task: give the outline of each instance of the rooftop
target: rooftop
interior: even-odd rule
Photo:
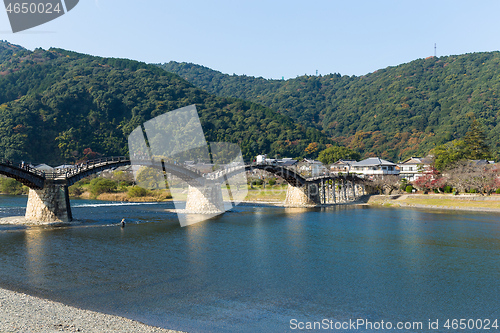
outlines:
[[[346,164],[351,165],[357,162],[356,160],[347,160],[339,159],[337,162],[333,163],[334,165],[337,164]]]
[[[371,157],[364,160],[357,162],[353,163],[352,166],[360,167],[361,166],[396,166],[396,164],[392,162],[378,158],[379,157]]]
[[[430,157],[424,157],[426,158],[418,157],[412,157],[408,159],[405,160],[405,161],[398,163],[401,164],[431,164],[432,162],[432,158]]]

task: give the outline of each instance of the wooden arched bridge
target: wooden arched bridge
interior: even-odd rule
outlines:
[[[364,185],[365,179],[361,178],[354,174],[341,174],[327,173],[314,177],[305,177],[294,167],[283,166],[278,163],[263,163],[259,164],[254,163],[230,167],[207,175],[207,177],[220,181],[223,178],[230,178],[243,171],[248,171],[261,170],[282,178],[289,184],[285,201],[285,205],[290,206],[314,206],[324,204],[334,204],[351,201],[365,194],[365,190]]]
[[[81,179],[104,170],[130,165],[130,160],[125,157],[111,157],[97,159],[73,165],[60,169],[53,169],[53,172],[46,172],[23,162],[21,163],[15,163],[5,160],[0,161],[0,174],[15,179],[30,188],[27,207],[25,216],[28,220],[32,220],[46,222],[55,222],[59,221],[66,222],[72,220],[72,216],[69,198],[68,187],[72,185]]]
[[[262,170],[284,179],[289,185],[287,192],[286,204],[293,206],[310,206],[348,201],[359,196],[364,190],[361,186],[362,179],[354,175],[344,175],[328,174],[311,178],[307,178],[300,174],[296,169],[276,164],[243,164],[230,166],[208,173],[203,173],[193,166],[154,160],[131,161],[128,157],[109,157],[87,161],[49,172],[45,172],[24,163],[15,164],[9,161],[0,161],[0,174],[13,178],[30,188],[26,213],[26,219],[46,222],[63,221],[71,221],[72,217],[68,191],[68,187],[80,180],[91,175],[106,170],[134,164],[153,168],[165,174],[173,175],[193,187],[220,186],[224,181],[244,172],[256,170]]]

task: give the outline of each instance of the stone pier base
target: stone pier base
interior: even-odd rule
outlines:
[[[312,196],[308,196],[306,187],[296,187],[288,185],[285,202],[284,205],[288,207],[310,207],[320,204],[313,199],[319,199],[319,193],[312,193],[311,192]],[[314,190],[313,188],[308,190]],[[317,186],[316,189],[317,191]]]
[[[209,185],[202,187],[197,187],[189,186],[187,199],[186,206],[186,211],[190,213],[207,214],[221,213],[225,211],[224,206],[221,188],[220,183],[215,185]]]
[[[41,222],[69,222],[72,220],[71,209],[69,204],[69,200],[67,186],[56,184],[46,184],[43,190],[36,190],[30,189],[29,192],[27,207],[25,216],[26,220]]]

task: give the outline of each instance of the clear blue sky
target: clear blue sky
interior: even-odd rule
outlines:
[[[437,56],[500,50],[500,1],[428,0],[411,1],[401,0],[312,0],[308,1],[254,0],[147,0],[141,1],[119,0],[80,0],[79,4],[69,13],[53,21],[24,32],[12,34],[5,10],[0,9],[0,38],[30,49],[57,47],[94,55],[127,58],[148,62],[163,63],[171,60],[197,63],[227,73],[243,74],[268,78],[294,77],[305,74],[314,74],[317,69],[320,74],[339,73],[346,75],[360,75],[432,55],[437,42]]]

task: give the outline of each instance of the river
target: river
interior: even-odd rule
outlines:
[[[0,286],[55,300],[74,306],[127,317],[152,325],[191,332],[292,332],[290,321],[311,322],[326,319],[340,323],[361,318],[373,322],[422,322],[425,331],[429,321],[439,320],[440,332],[451,332],[443,327],[446,319],[499,319],[500,253],[500,214],[491,214],[345,206],[323,209],[287,209],[275,207],[238,206],[228,213],[192,226],[181,228],[174,214],[165,210],[173,207],[172,203],[131,204],[84,200],[72,200],[73,216],[82,224],[57,228],[0,226]],[[27,197],[0,196],[0,217],[23,215]],[[124,230],[116,225],[122,217],[128,222]],[[355,331],[372,331],[365,327]]]

